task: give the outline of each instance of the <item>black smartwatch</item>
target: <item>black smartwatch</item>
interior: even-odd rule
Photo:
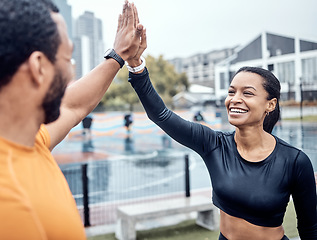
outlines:
[[[116,53],[114,49],[110,48],[112,49],[109,49],[105,52],[104,57],[106,59],[112,58],[118,62],[120,66],[121,69],[125,63],[125,61]]]

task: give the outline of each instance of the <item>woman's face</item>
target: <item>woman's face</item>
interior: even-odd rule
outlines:
[[[272,111],[271,100],[267,100],[268,94],[263,86],[263,78],[259,75],[254,73],[248,72],[240,72],[234,77],[228,90],[228,95],[225,101],[225,105],[227,109],[229,123],[237,127],[256,126],[263,128],[263,123],[266,113]]]

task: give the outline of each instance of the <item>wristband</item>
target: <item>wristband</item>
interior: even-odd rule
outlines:
[[[140,58],[142,62],[141,65],[140,65],[136,67],[130,67],[126,61],[126,66],[129,72],[133,73],[141,71],[143,68],[144,70],[144,68],[146,64],[145,58],[141,56]]]

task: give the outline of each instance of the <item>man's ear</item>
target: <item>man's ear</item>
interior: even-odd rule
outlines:
[[[33,81],[35,85],[42,85],[45,80],[46,76],[50,70],[49,69],[50,65],[52,65],[45,55],[41,52],[40,51],[36,51],[32,53],[28,59],[29,69],[30,69],[30,73],[32,76]]]
[[[274,111],[274,110],[276,107],[277,103],[277,99],[275,98],[271,98],[273,99],[269,100],[267,110],[266,112],[270,112]]]

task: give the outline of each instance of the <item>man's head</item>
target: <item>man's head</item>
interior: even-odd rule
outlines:
[[[21,66],[27,65],[30,70],[26,72],[30,73],[26,78],[33,79],[35,83],[42,87],[38,96],[43,96],[37,103],[42,114],[44,123],[49,123],[57,119],[60,113],[59,109],[66,86],[70,80],[71,76],[71,66],[72,44],[69,39],[67,33],[66,25],[62,17],[58,12],[58,8],[49,0],[0,0],[0,65],[1,69],[0,74],[0,94],[4,87],[10,83],[12,79],[20,70]]]

